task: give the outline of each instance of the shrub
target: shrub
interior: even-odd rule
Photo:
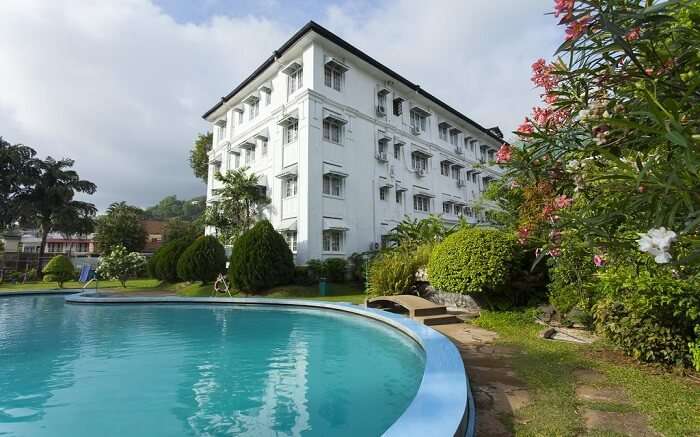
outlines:
[[[50,282],[56,282],[59,288],[62,288],[65,281],[72,279],[74,272],[74,268],[70,259],[64,255],[59,255],[52,258],[43,269],[44,276],[44,280]]]
[[[324,268],[327,280],[331,282],[344,282],[346,278],[347,264],[347,260],[340,258],[329,258],[324,261]]]
[[[317,282],[322,277],[326,277],[326,267],[322,260],[316,259],[311,259],[307,261],[306,265],[309,277],[314,281],[312,282]]]
[[[434,287],[449,292],[466,294],[473,293],[491,293],[506,285],[510,277],[511,264],[515,253],[515,240],[514,236],[506,232],[494,229],[477,227],[467,227],[449,236],[433,250],[428,266],[429,275],[431,283]]]
[[[428,261],[432,248],[432,244],[427,244],[414,249],[404,248],[399,248],[383,252],[374,258],[369,266],[368,273],[368,293],[373,296],[386,295],[394,295],[411,293],[416,283],[416,275],[419,269],[424,268]]]
[[[564,237],[560,247],[561,256],[549,258],[547,262],[549,269],[550,282],[547,287],[549,291],[549,298],[550,302],[560,314],[565,314],[576,308],[590,315],[594,302],[594,280],[595,266],[593,262],[594,252],[581,241],[574,237]]]
[[[192,244],[193,240],[188,237],[173,240],[163,245],[154,256],[153,276],[158,279],[170,282],[177,282],[179,277],[177,270],[178,261],[186,249]]]
[[[241,290],[259,291],[283,284],[289,284],[294,276],[294,267],[293,256],[285,240],[272,226],[268,221],[264,220],[258,222],[249,230],[236,239],[231,256],[229,271],[229,277],[233,286]]]
[[[100,257],[96,272],[100,277],[119,280],[123,288],[126,287],[126,281],[130,278],[137,276],[146,269],[147,263],[145,257],[137,252],[128,252],[126,248],[122,245],[118,245],[113,247],[109,253]]]
[[[226,268],[226,257],[224,248],[214,236],[202,236],[197,239],[183,251],[178,260],[176,269],[177,277],[185,281],[200,281],[204,284],[214,281],[220,273],[224,272]]]
[[[312,285],[317,282],[317,279],[311,275],[309,268],[306,266],[297,266],[294,271],[294,275],[293,282],[296,284],[305,286]]]
[[[700,321],[700,295],[697,291],[700,286],[700,279],[693,277],[689,279],[675,278],[671,272],[650,266],[640,269],[630,266],[622,266],[599,274],[601,290],[604,296],[595,306],[595,320],[597,329],[626,353],[642,361],[663,363],[669,365],[690,365],[694,362],[690,345],[698,341],[698,332],[694,329]]]

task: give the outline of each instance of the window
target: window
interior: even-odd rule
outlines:
[[[290,95],[302,88],[303,84],[303,69],[304,68],[300,67],[288,76],[288,95]]]
[[[446,124],[442,123],[439,126],[439,138],[442,140],[447,140],[448,131],[448,127]]]
[[[235,153],[233,154],[234,160],[234,167],[232,168],[236,169],[240,167],[240,155],[239,153]]]
[[[255,101],[249,104],[249,120],[253,120],[259,113],[259,100],[255,100]]]
[[[446,161],[442,161],[441,164],[441,175],[445,176],[449,176],[450,174],[450,163]]]
[[[296,231],[292,231],[286,230],[288,231],[284,231],[283,236],[289,247],[292,252],[295,253],[297,252],[297,233]]]
[[[285,128],[285,136],[284,134],[285,143],[292,143],[296,141],[297,140],[298,132],[298,121],[296,121],[291,124],[287,125]]]
[[[264,93],[263,91],[264,98],[264,102],[265,106],[269,106],[271,103],[271,91],[265,91]]]
[[[261,142],[261,148],[262,156],[265,157],[267,156],[268,152],[268,141],[267,139],[263,139]]]
[[[401,158],[401,144],[394,144],[394,149],[393,147],[394,153],[394,158],[398,160],[402,159]]]
[[[338,197],[343,197],[343,190],[344,178],[341,176],[333,174],[327,174],[323,176],[323,194]]]
[[[402,113],[402,106],[403,100],[400,98],[395,98],[393,101],[393,112],[395,116],[400,116]]]
[[[420,131],[426,131],[426,117],[415,110],[410,112],[410,125],[414,128]]]
[[[385,90],[383,90],[377,94],[377,98],[378,106],[384,110],[386,110],[386,96],[387,94]]]
[[[329,119],[324,119],[323,124],[323,136],[324,140],[337,144],[341,144],[342,131],[342,126],[339,122]]]
[[[473,154],[475,151],[475,147],[476,141],[474,140],[473,139],[470,143],[470,149]]]
[[[388,197],[389,187],[380,187],[379,190],[379,194],[380,200],[385,201],[386,201]]]
[[[425,212],[429,212],[430,210],[430,199],[426,196],[419,195],[415,195],[414,198],[414,210],[419,211]]]
[[[460,216],[462,213],[462,206],[460,205],[454,205],[454,214],[458,216]]]
[[[473,183],[477,183],[477,174],[475,173],[473,174],[472,175],[472,181]]]
[[[459,132],[455,131],[451,131],[450,134],[450,143],[455,146],[457,146],[458,142],[458,138]]]
[[[323,251],[328,252],[341,252],[343,247],[343,232],[338,230],[327,230],[323,232]]]
[[[344,79],[344,72],[341,68],[336,68],[330,65],[326,65],[324,68],[324,82],[326,86],[334,89],[337,91],[341,91],[343,85]]]
[[[448,214],[452,214],[452,203],[447,202],[443,202],[443,213]]]
[[[378,154],[382,159],[386,160],[387,154],[387,148],[388,140],[385,138],[381,138],[378,142],[378,146],[377,150]]]
[[[238,123],[239,125],[243,124],[244,120],[244,115],[242,109],[241,111],[237,111],[238,113]]]
[[[495,160],[495,151],[491,150],[489,150],[488,153],[488,159],[491,161]]]
[[[397,204],[402,204],[403,202],[403,191],[396,191],[395,194],[395,200]]]
[[[225,123],[222,125],[217,127],[217,133],[218,141],[221,141],[225,139],[226,137],[226,125]]]
[[[428,158],[427,156],[420,153],[414,152],[412,155],[412,166],[414,170],[420,170],[427,171],[428,165]]]
[[[246,150],[245,158],[245,162],[246,166],[251,166],[254,164],[255,160],[255,150],[256,149],[252,148]]]
[[[284,197],[287,198],[292,197],[297,195],[297,177],[290,177],[285,179],[283,185],[283,189]]]
[[[456,166],[455,166],[451,168],[451,170],[452,178],[455,180],[459,180],[460,178],[460,168]]]

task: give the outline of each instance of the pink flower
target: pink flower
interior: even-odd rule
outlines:
[[[558,248],[557,247],[549,249],[548,254],[553,257],[559,257],[561,254],[561,250]]]
[[[516,180],[512,180],[510,183],[510,187],[511,189],[515,189],[520,187],[520,185]]]
[[[558,99],[558,96],[553,94],[547,94],[545,95],[544,96],[544,100],[546,104],[552,105],[556,103]]]
[[[532,133],[533,131],[533,126],[529,119],[525,118],[525,120],[518,127],[516,133],[519,135],[528,135]]]
[[[597,254],[593,256],[593,261],[595,266],[597,267],[601,267],[605,265],[605,260],[603,256]]]
[[[567,25],[566,32],[566,40],[573,40],[578,38],[587,31],[590,17],[586,16],[578,20],[574,20]]]
[[[574,0],[555,0],[554,13],[555,17],[558,17],[563,14],[565,18],[571,16],[574,4]]]
[[[512,157],[512,149],[508,144],[504,143],[503,143],[499,149],[496,154],[496,162],[500,164],[501,163],[506,163],[510,161]]]
[[[558,79],[552,74],[553,66],[551,65],[547,65],[544,59],[540,58],[531,66],[533,73],[531,80],[536,86],[544,88],[548,94],[557,85]]]
[[[572,198],[568,197],[565,195],[559,195],[561,196],[557,196],[554,200],[554,205],[556,209],[562,209],[568,207],[572,204],[573,200]]]
[[[561,241],[561,231],[557,229],[552,229],[554,230],[550,231],[549,236],[552,242],[556,244],[559,244]]]
[[[639,39],[640,37],[640,27],[636,27],[632,29],[625,35],[625,40],[629,42],[635,41]]]
[[[526,243],[529,236],[529,229],[525,227],[518,229],[517,234],[519,244],[523,245]]]

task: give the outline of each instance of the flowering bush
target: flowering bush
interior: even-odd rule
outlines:
[[[145,257],[137,252],[128,252],[126,248],[122,245],[117,245],[107,254],[100,257],[97,269],[97,273],[100,277],[110,279],[116,279],[120,281],[122,287],[126,287],[126,281],[130,278],[135,277],[144,271],[147,263]]]
[[[610,283],[611,276],[620,275],[622,265],[648,275],[644,287],[650,294],[606,295],[607,308],[616,309],[608,314],[647,314],[640,310],[655,292],[663,297],[671,276],[676,288],[684,288],[700,271],[700,74],[700,1],[555,0],[554,14],[565,28],[562,44],[552,61],[541,59],[532,64],[532,82],[542,90],[542,105],[534,108],[515,132],[518,141],[498,157],[497,162],[507,170],[507,177],[489,194],[514,216],[505,223],[515,228],[520,245],[535,252],[539,260],[548,256],[551,275],[550,299],[565,307],[572,305],[588,307],[598,298],[591,291],[601,286],[602,276]],[[688,346],[680,344],[698,335],[685,334],[664,345],[636,344],[645,351],[635,355],[642,359],[687,363]],[[654,326],[687,333],[672,317],[646,319]],[[608,331],[609,337],[625,348],[624,336]],[[650,352],[667,348],[674,352]],[[644,337],[635,337],[635,341],[644,343]]]

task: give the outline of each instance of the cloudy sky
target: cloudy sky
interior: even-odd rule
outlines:
[[[204,185],[195,179],[186,161],[195,134],[208,129],[200,116],[247,75],[311,18],[485,126],[500,125],[505,132],[513,130],[539,98],[529,81],[531,63],[539,57],[549,57],[563,38],[551,14],[552,0],[382,0],[376,1],[246,0],[0,0],[0,136],[11,142],[34,146],[41,156],[72,157],[81,176],[98,184],[98,192],[90,198],[103,210],[110,202],[124,200],[144,208],[173,193],[184,199],[204,193]]]

